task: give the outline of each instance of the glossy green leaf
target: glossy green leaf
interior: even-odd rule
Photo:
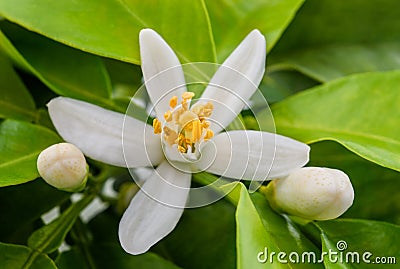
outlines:
[[[0,124],[0,187],[4,186],[20,184],[34,179],[40,176],[39,175],[36,166],[36,160],[40,152],[52,144],[57,143],[61,141],[58,135],[46,128],[25,122],[23,122],[12,120],[6,120]]]
[[[362,218],[380,220],[400,224],[400,173],[377,165],[366,160],[347,150],[339,144],[329,141],[315,143],[311,145],[310,158],[309,166],[314,166],[329,167],[339,169],[345,172],[350,178],[355,191],[355,197],[353,205],[350,208],[343,216],[347,218]]]
[[[400,132],[399,126],[400,111],[397,106],[400,102],[399,88],[400,82],[400,72],[389,72],[385,73],[371,73],[355,75],[334,81],[293,96],[272,106],[273,113],[278,133],[292,137],[307,143],[311,143],[323,140],[333,140],[339,142],[347,148],[364,158],[383,166],[400,171]]]
[[[258,29],[266,36],[267,44],[267,51],[270,51],[280,37],[282,33],[293,18],[296,12],[302,4],[304,0],[280,0],[278,1],[250,0],[229,1],[225,0],[207,0],[206,3],[209,12],[212,25],[212,29],[217,47],[218,56],[220,63],[252,29]]]
[[[35,228],[35,224],[43,214],[47,212],[54,207],[65,201],[69,196],[68,192],[63,192],[55,189],[40,179],[16,186],[0,187],[0,210],[1,214],[0,229],[0,242],[19,244],[26,244],[28,238]]]
[[[354,73],[370,71],[378,71],[400,69],[400,39],[398,13],[400,2],[396,0],[374,0],[366,2],[362,0],[348,1],[339,1],[331,0],[327,1],[309,0],[303,6],[276,46],[269,59],[271,68],[296,69],[321,81],[326,81]]]
[[[73,269],[77,268],[84,269],[88,269],[92,268],[103,269],[115,268],[122,269],[129,269],[133,268],[148,269],[158,268],[167,269],[178,269],[181,268],[151,252],[136,256],[125,253],[119,245],[113,244],[107,245],[95,245],[90,248],[89,252],[93,259],[93,264],[91,265],[87,264],[81,252],[78,248],[74,248],[70,251],[64,252],[58,257],[56,262],[59,269]]]
[[[268,204],[264,196],[257,192],[251,195],[251,198],[254,205],[263,222],[265,228],[273,240],[273,244],[277,246],[280,251],[285,252],[288,256],[292,251],[300,254],[307,252],[312,252],[319,256],[320,251],[300,230],[295,223],[294,223],[286,216],[277,214]],[[295,260],[292,263],[287,255],[285,258],[290,266],[294,268],[323,268],[322,264],[304,264]]]
[[[283,67],[288,67],[293,68],[302,72],[319,81],[327,81],[331,80],[355,73],[393,70],[400,69],[400,43],[383,43],[363,45],[356,44],[354,45],[331,45],[315,48],[306,49],[286,55],[281,61],[284,61]],[[275,65],[276,69],[280,65]]]
[[[101,60],[97,57],[69,47],[36,34],[14,24],[2,22],[0,28],[3,33],[0,33],[0,45],[16,63],[31,72],[52,90],[58,94],[88,101],[105,106],[112,106],[113,104],[109,99],[111,95],[111,86],[107,72]]]
[[[165,253],[169,257],[178,265],[184,268],[198,269],[203,268],[215,268],[226,269],[235,268],[236,261],[235,238],[235,224],[234,215],[235,209],[228,201],[222,200],[204,207],[185,210],[177,226],[171,234],[161,241],[154,250],[161,255]]]
[[[58,269],[54,263],[47,255],[38,253],[29,248],[25,246],[8,244],[0,243],[0,262],[1,268],[6,269],[15,269],[19,268],[24,269]]]
[[[289,256],[291,252],[295,252],[299,253],[312,251],[319,254],[319,251],[307,238],[302,235],[296,225],[287,218],[277,214],[269,207],[265,198],[259,193],[255,193],[250,196],[245,186],[240,183],[227,195],[237,205],[236,218],[236,224],[237,268],[321,268],[321,264],[310,265],[295,261],[291,262]],[[285,253],[286,257],[280,257],[282,263],[276,258],[279,252]],[[222,189],[227,189],[232,187],[232,185],[225,185]]]
[[[239,183],[232,191],[229,195],[230,199],[237,205],[237,210],[235,215],[236,221],[236,238],[237,260],[237,268],[243,269],[246,268],[265,268],[265,264],[261,263],[257,259],[259,253],[264,251],[266,247],[271,251],[280,252],[276,245],[274,245],[270,234],[266,231],[260,216],[258,214],[254,204],[253,204],[245,186]],[[271,263],[271,268],[281,268],[279,264]]]
[[[396,268],[399,266],[393,263],[400,261],[400,247],[398,243],[400,239],[400,226],[393,225],[388,223],[372,221],[358,220],[343,219],[323,222],[317,222],[315,225],[322,231],[321,238],[324,251],[331,251],[339,253],[335,256],[339,259],[335,262],[334,258],[331,260],[328,255],[324,256],[324,262],[327,268],[378,268]],[[377,264],[385,258],[386,264]],[[340,255],[341,252],[343,256],[341,260]]]
[[[34,31],[58,41],[88,52],[137,64],[140,63],[138,37],[139,31],[144,28],[152,28],[161,34],[176,52],[183,62],[200,61],[206,61],[215,62],[212,36],[209,30],[209,22],[202,0],[191,1],[169,0],[148,1],[130,0],[126,1],[108,0],[102,1],[100,5],[97,0],[79,1],[62,1],[42,0],[38,1],[24,0],[2,0],[0,4],[0,14],[10,20]]]
[[[83,198],[77,202],[73,204],[66,210],[55,220],[36,231],[29,237],[28,242],[28,246],[40,252],[49,253],[54,251],[61,245],[64,240],[66,235],[72,227],[79,215],[82,210],[93,200],[94,196],[93,195],[83,196]]]
[[[286,71],[285,70],[281,71],[271,72],[265,75],[259,86],[261,92],[268,102],[270,104],[280,101],[296,93],[301,91],[312,87],[317,85],[316,81],[298,72],[294,71]]]
[[[322,260],[319,256],[318,260],[322,262],[323,260],[323,265],[324,263],[326,269],[353,269],[356,267],[353,267],[352,262],[345,262],[345,258],[344,260],[339,260],[339,252],[336,245],[340,241],[336,242],[333,242],[328,239],[324,233],[321,234],[322,244],[322,251],[327,254],[332,253],[331,256],[326,257],[324,256]]]
[[[13,69],[9,61],[5,57],[4,55],[0,53],[0,118],[11,118],[30,121],[34,120],[37,116],[35,109],[35,104],[32,97],[18,76]]]

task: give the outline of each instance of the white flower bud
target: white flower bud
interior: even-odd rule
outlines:
[[[352,205],[354,197],[354,191],[349,178],[345,173],[339,170],[326,168],[314,167],[304,167],[293,172],[284,178],[273,180],[266,188],[266,196],[273,208],[281,212],[311,220],[325,220],[337,218],[341,215]]]
[[[69,191],[78,191],[83,189],[86,183],[88,172],[88,167],[83,153],[75,146],[69,143],[60,143],[51,146],[42,151],[38,157],[37,162],[37,168],[41,177],[50,185],[62,190]]]

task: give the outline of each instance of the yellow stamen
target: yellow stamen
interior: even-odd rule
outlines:
[[[202,127],[205,129],[209,128],[210,124],[210,122],[205,120],[203,120],[202,123]]]
[[[173,109],[176,107],[176,106],[178,102],[178,97],[176,96],[174,96],[170,99],[169,104],[172,110]]]
[[[204,107],[205,106],[197,104],[195,105],[191,108],[191,110],[192,112],[201,117],[202,115],[203,117],[203,113]]]
[[[212,102],[207,102],[205,106],[206,109],[210,109],[213,110],[214,108],[214,106]]]
[[[182,95],[182,99],[181,103],[182,107],[185,111],[188,110],[189,107],[189,103],[192,98],[193,98],[195,94],[192,92],[184,92]]]
[[[184,143],[185,137],[184,135],[180,133],[178,136],[177,140],[176,141],[177,144],[182,145],[183,141]]]
[[[182,153],[186,153],[187,152],[187,148],[186,148],[182,146],[178,145],[178,150]]]
[[[154,134],[160,134],[162,130],[161,127],[161,123],[156,117],[153,121]]]
[[[211,116],[212,112],[214,108],[213,104],[210,102],[209,102],[205,105],[204,106],[204,110],[203,112],[205,117],[207,117]]]
[[[189,107],[187,100],[184,100],[181,102],[182,108],[184,111],[187,111]]]
[[[213,131],[211,129],[207,129],[204,137],[204,141],[207,141],[213,137],[214,135]]]
[[[202,128],[200,122],[200,120],[196,119],[192,121],[192,139],[191,139],[193,143],[198,142],[200,140],[202,133]]]
[[[178,138],[178,134],[173,130],[166,126],[165,125],[163,129],[164,133],[164,139],[169,145],[173,145],[177,139]]]
[[[168,111],[164,113],[164,117],[167,122],[170,122],[172,119],[172,113],[169,109]]]
[[[202,140],[206,141],[212,138],[214,135],[213,131],[209,129],[211,123],[206,119],[212,114],[214,107],[211,102],[203,103],[197,103],[189,109],[191,100],[196,95],[192,92],[184,92],[181,96],[181,106],[177,108],[178,102],[178,97],[174,96],[170,99],[169,103],[171,110],[166,111],[164,114],[164,118],[167,122],[165,126],[161,126],[161,122],[156,119],[153,122],[154,132],[157,133],[163,132],[163,138],[165,143],[171,146],[174,145],[182,153],[188,153],[189,149],[192,153],[196,153],[196,144]]]
[[[191,99],[196,95],[192,92],[184,92],[182,95],[182,99],[185,100],[189,100]]]

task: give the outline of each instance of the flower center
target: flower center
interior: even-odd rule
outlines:
[[[175,96],[170,99],[169,104],[171,109],[164,113],[164,117],[165,121],[163,126],[161,121],[156,118],[153,121],[154,134],[162,134],[163,142],[170,147],[176,147],[178,151],[184,154],[194,154],[198,146],[201,141],[207,141],[214,136],[213,130],[209,129],[210,122],[205,119],[211,116],[213,109],[213,104],[209,102],[202,104],[197,103],[190,108],[190,101],[194,96],[194,92],[184,92],[181,97],[181,104],[178,106],[178,97]]]

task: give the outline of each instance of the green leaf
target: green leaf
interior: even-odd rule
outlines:
[[[97,0],[77,1],[63,1],[41,0],[40,3],[27,0],[2,0],[0,4],[1,15],[14,22],[34,31],[58,41],[88,52],[137,64],[140,63],[138,37],[139,31],[144,28],[152,28],[160,33],[177,53],[182,62],[207,61],[215,62],[212,36],[209,30],[208,16],[201,1],[160,0],[151,2],[135,0],[126,1],[108,0],[102,1],[100,5]]]
[[[29,248],[24,246],[8,244],[0,243],[0,254],[1,268],[6,269],[14,269],[18,268],[25,269],[58,269],[54,263],[47,255],[38,253]]]
[[[342,170],[348,175],[352,182],[355,192],[355,199],[353,204],[343,217],[350,218],[363,218],[379,220],[400,224],[400,191],[400,174],[396,171],[379,166],[366,160],[347,150],[339,144],[329,141],[315,143],[311,145],[310,158],[309,166],[331,167]]]
[[[119,245],[113,244],[108,245],[93,245],[90,249],[90,253],[93,257],[95,268],[100,269],[107,269],[111,268],[126,269],[136,268],[145,269],[161,268],[164,269],[178,269],[181,268],[151,252],[140,255],[132,255],[125,253]],[[77,268],[84,269],[94,268],[86,265],[81,251],[76,247],[71,250],[63,253],[58,257],[56,262],[59,269],[73,269]]]
[[[36,166],[36,160],[40,152],[52,144],[60,142],[59,136],[50,130],[43,127],[25,122],[23,122],[12,120],[6,120],[0,124],[0,187],[19,184],[33,180],[39,176]]]
[[[109,99],[111,94],[111,84],[106,70],[101,60],[97,57],[77,50],[43,37],[11,23],[1,22],[0,27],[3,33],[0,33],[0,45],[14,61],[32,73],[57,94],[88,101],[105,106],[114,106]]]
[[[396,69],[400,68],[400,41],[398,13],[400,2],[396,0],[374,0],[366,2],[362,0],[348,1],[328,1],[308,0],[303,6],[276,46],[269,59],[270,67],[288,69],[294,68],[320,81],[327,81],[354,73],[370,71],[380,71]]]
[[[35,224],[40,218],[45,213],[54,207],[65,201],[69,197],[68,193],[57,190],[46,183],[42,180],[37,180],[16,186],[11,186],[0,188],[0,211],[2,215],[0,225],[0,242],[19,244],[26,244],[28,236],[33,232]]]
[[[400,97],[398,93],[400,82],[400,72],[359,74],[339,79],[293,96],[272,106],[273,113],[278,133],[292,137],[307,143],[311,143],[323,140],[332,140],[340,143],[350,150],[362,157],[385,167],[400,171],[400,135],[398,126]]]
[[[321,238],[324,251],[333,251],[338,253],[337,256],[339,259],[336,263],[331,261],[328,255],[324,256],[324,262],[327,268],[375,268],[379,265],[379,268],[397,268],[398,265],[392,263],[395,261],[399,262],[400,256],[400,248],[398,243],[400,239],[400,226],[393,225],[388,223],[373,221],[343,219],[331,221],[319,222],[314,224],[322,231]],[[377,265],[378,261],[377,258],[385,257],[387,261],[392,260],[391,265],[390,263]],[[363,254],[370,251],[371,255],[365,256],[366,261],[363,260]],[[340,262],[340,252],[343,256],[343,263]],[[359,263],[351,261],[357,261],[357,255],[359,258]]]
[[[362,45],[354,44],[356,45],[327,45],[322,47],[306,49],[286,55],[284,59],[279,59],[285,63],[280,66],[293,68],[302,72],[319,81],[328,81],[355,73],[378,71],[383,71],[400,69],[400,44],[398,43],[385,43]],[[272,66],[272,68],[278,68],[279,65]]]
[[[13,69],[10,63],[4,56],[1,52],[0,55],[0,118],[12,118],[22,120],[32,121],[36,119],[37,115],[35,111],[35,104],[32,97],[18,76]]]
[[[84,196],[81,200],[73,204],[66,210],[56,219],[49,223],[33,233],[28,240],[28,246],[40,252],[50,253],[56,250],[61,244],[64,240],[67,233],[72,227],[76,220],[79,216],[80,212],[93,200],[94,196],[89,194],[88,196]]]
[[[229,197],[237,206],[236,217],[236,238],[237,260],[237,268],[265,268],[265,265],[257,260],[258,253],[263,252],[266,246],[271,251],[278,251],[277,247],[272,244],[272,241],[270,236],[265,229],[260,216],[259,216],[255,207],[245,187],[241,182],[234,187],[231,193],[229,193]],[[271,264],[273,268],[280,268],[275,264]],[[231,187],[233,185],[226,185],[227,187]]]
[[[82,269],[90,269],[90,265],[86,264],[85,257],[82,252],[78,247],[73,247],[72,249],[61,253],[57,258],[55,261],[56,264],[58,269],[73,269],[77,268]]]
[[[251,30],[258,29],[266,36],[267,42],[267,51],[270,51],[275,44],[302,4],[304,0],[278,0],[280,1],[248,0],[230,1],[224,0],[206,0],[206,4],[209,10],[213,33],[217,47],[218,56],[220,61],[226,57]]]
[[[204,207],[185,210],[177,226],[171,234],[170,234],[153,249],[160,254],[170,258],[178,265],[184,268],[198,269],[203,268],[215,268],[226,269],[235,268],[236,261],[235,240],[235,224],[234,215],[235,209],[228,201],[222,200]]]
[[[278,71],[274,72],[271,72],[266,75],[261,82],[259,88],[261,92],[268,102],[269,104],[277,102],[282,100],[288,97],[293,94],[312,87],[317,85],[317,82],[302,74],[298,72],[294,71]]]
[[[318,257],[320,251],[300,230],[287,216],[277,214],[268,204],[264,196],[257,192],[251,195],[251,198],[254,205],[263,222],[265,228],[270,235],[275,245],[278,246],[279,250],[285,252],[288,256],[292,251],[301,254],[307,252],[314,252]],[[291,266],[297,268],[323,268],[323,266],[319,264],[302,264],[296,261],[296,262],[291,263],[288,257],[286,258]]]
[[[320,264],[313,265],[297,263],[291,263],[289,259],[290,253],[294,251],[300,254],[305,251],[309,252],[312,251],[317,254],[320,253],[318,249],[300,233],[299,229],[287,218],[279,215],[272,210],[268,205],[266,200],[260,193],[255,193],[250,196],[247,190],[243,184],[231,183],[237,184],[233,190],[227,196],[237,205],[236,218],[236,241],[238,259],[237,262],[237,268],[266,268],[266,264],[271,268],[296,268],[321,268]],[[278,261],[276,255],[281,251],[287,255],[282,259],[287,260],[287,263]],[[229,184],[222,188],[226,190],[232,188],[233,185]],[[275,256],[271,253],[275,252]]]

